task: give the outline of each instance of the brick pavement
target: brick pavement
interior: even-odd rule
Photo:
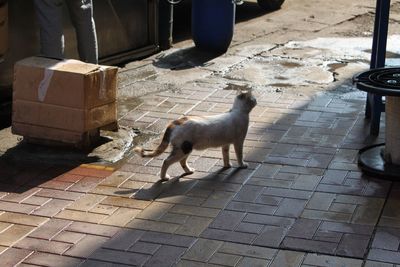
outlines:
[[[372,141],[368,136],[363,114],[365,95],[358,93],[348,81],[354,69],[347,72],[338,70],[331,82],[325,79],[332,72],[321,71],[324,81],[302,79],[299,85],[286,86],[284,76],[279,76],[283,83],[266,86],[268,78],[259,75],[278,55],[283,73],[320,51],[316,48],[301,49],[281,46],[284,38],[311,38],[318,33],[331,34],[329,27],[344,28],[349,19],[357,20],[363,14],[368,17],[370,8],[354,4],[349,12],[334,12],[334,16],[311,16],[304,8],[293,9],[289,20],[285,10],[269,15],[276,22],[269,33],[260,31],[252,21],[238,25],[233,45],[226,54],[202,61],[203,54],[193,51],[187,43],[160,55],[128,64],[120,73],[119,122],[121,126],[134,128],[147,137],[146,147],[156,146],[167,122],[184,114],[195,115],[214,114],[228,110],[236,93],[230,89],[236,84],[252,86],[259,104],[251,114],[251,121],[244,148],[248,169],[222,169],[221,149],[194,152],[188,160],[197,171],[192,175],[178,178],[182,171],[179,166],[172,166],[169,173],[176,177],[165,183],[159,183],[158,173],[166,153],[156,159],[142,159],[130,153],[120,165],[78,164],[63,164],[39,161],[22,162],[3,155],[0,159],[0,266],[282,266],[393,266],[400,264],[399,184],[362,175],[357,165],[357,150],[368,144],[382,141],[382,137]],[[146,86],[151,86],[154,90],[133,100],[129,98]],[[287,37],[273,31],[280,27],[293,25]],[[313,58],[315,67],[326,63]],[[298,23],[296,17],[312,19]],[[231,158],[236,159],[232,150]]]

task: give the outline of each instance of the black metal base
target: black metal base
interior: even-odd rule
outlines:
[[[369,175],[375,178],[379,178],[389,180],[400,180],[400,165],[396,165],[388,163],[386,163],[383,157],[383,151],[385,147],[385,143],[379,144],[366,147],[360,150],[359,153],[358,163],[362,170]]]

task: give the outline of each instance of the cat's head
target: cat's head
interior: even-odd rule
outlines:
[[[255,97],[252,95],[251,91],[245,91],[247,92],[242,92],[238,95],[236,97],[233,105],[233,109],[240,109],[240,110],[248,113],[257,105],[257,101]]]

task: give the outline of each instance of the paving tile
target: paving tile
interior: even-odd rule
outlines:
[[[160,244],[150,243],[139,241],[135,243],[129,248],[129,251],[138,253],[145,254],[154,255],[156,252],[161,246]]]
[[[0,201],[0,210],[3,211],[16,212],[25,214],[29,214],[37,208],[37,206],[25,204],[16,203],[10,202]]]
[[[179,228],[178,224],[169,223],[165,222],[148,220],[138,219],[135,218],[125,225],[125,227],[130,228],[144,230],[145,230],[168,233],[173,233]]]
[[[217,252],[217,253],[214,254],[209,261],[209,263],[214,264],[228,266],[236,266],[237,264],[241,259],[241,257],[237,255],[226,254]]]
[[[246,244],[251,244],[257,236],[257,235],[249,233],[237,232],[225,230],[208,228],[201,235],[201,237],[206,238],[230,242],[236,242]]]
[[[85,234],[72,232],[67,231],[63,231],[55,236],[52,240],[61,242],[75,244],[81,240],[82,238],[86,236]]]
[[[173,204],[157,202],[152,202],[149,206],[137,215],[136,218],[141,219],[155,220],[159,219],[167,213],[174,206]]]
[[[255,242],[254,240],[254,245],[264,246],[271,247],[279,247],[280,244],[285,236],[286,233],[288,228],[276,226],[266,226],[262,232],[262,233],[257,236]]]
[[[262,214],[266,214],[270,215],[274,214],[278,207],[276,206],[272,206],[264,204],[250,203],[233,201],[229,203],[229,204],[226,208],[226,210],[238,211],[245,212],[249,212]]]
[[[396,251],[398,250],[400,243],[400,229],[384,227],[378,227],[375,234],[371,247],[374,248],[389,250]]]
[[[293,189],[304,190],[314,190],[318,184],[321,180],[321,177],[316,175],[298,175],[300,176],[296,179],[291,188]]]
[[[70,224],[66,230],[73,232],[81,233],[86,234],[102,236],[107,237],[111,237],[115,235],[118,232],[119,228],[111,226],[102,225],[98,225],[90,223],[80,222],[72,222],[74,223]]]
[[[308,239],[312,239],[318,228],[322,221],[318,220],[305,219],[299,218],[301,219],[297,219],[290,229],[287,234],[287,236],[301,238]]]
[[[334,194],[329,193],[315,192],[309,201],[306,206],[307,209],[324,210],[328,210],[331,205],[335,199],[336,195]]]
[[[25,199],[20,203],[24,204],[28,204],[36,206],[41,206],[50,200],[50,198],[34,196],[31,196]]]
[[[181,205],[177,204],[179,205],[174,205],[170,210],[169,212],[188,215],[198,216],[211,218],[215,218],[218,214],[220,210],[218,209],[210,208],[198,207],[194,207],[183,205]]]
[[[286,198],[301,199],[308,200],[312,196],[312,192],[310,191],[301,190],[297,190],[278,188],[267,188],[263,191],[263,195],[274,196]]]
[[[133,266],[131,265],[121,264],[113,262],[109,262],[97,260],[89,259],[79,265],[79,267],[122,267]]]
[[[366,255],[368,245],[370,240],[370,236],[359,235],[351,234],[344,234],[341,241],[340,242],[336,252],[337,255],[344,256],[359,258],[364,258],[365,253]]]
[[[201,217],[195,216],[191,216],[184,222],[186,223],[181,224],[177,230],[176,229],[175,234],[185,235],[198,237],[207,227],[211,224],[212,220],[211,218]]]
[[[335,251],[337,244],[335,243],[311,240],[301,239],[299,238],[285,237],[282,243],[282,247],[284,248],[298,250],[314,252],[326,254],[330,254],[332,255]]]
[[[260,224],[276,226],[280,226],[287,227],[291,226],[295,221],[295,219],[276,216],[274,216],[259,214],[248,213],[244,219],[243,218],[243,222],[246,222]]]
[[[302,213],[306,204],[306,201],[304,200],[295,199],[285,198],[280,203],[278,208],[275,213],[275,215],[279,216],[290,217],[295,217],[295,218],[299,217]]]
[[[68,208],[68,209],[82,211],[87,211],[91,210],[94,206],[101,202],[105,197],[106,196],[101,195],[89,194],[85,194],[80,198],[72,203]]]
[[[204,262],[207,262],[223,243],[224,242],[205,239],[198,239],[194,245],[182,256],[182,259],[189,260]]]
[[[324,175],[321,181],[322,183],[329,184],[335,184],[339,185],[343,184],[346,177],[348,173],[348,171],[338,170],[327,170]]]
[[[4,213],[0,215],[0,221],[2,222],[19,224],[31,226],[39,226],[43,224],[47,221],[48,221],[48,218],[40,217],[38,216],[21,214],[9,212],[4,212]]]
[[[35,252],[35,253],[29,256],[24,262],[25,263],[32,264],[40,266],[54,266],[54,263],[57,263],[57,266],[63,267],[78,266],[82,261],[82,260],[75,258],[70,257],[51,254],[38,252]]]
[[[132,176],[132,173],[119,171],[116,171],[102,181],[101,184],[102,185],[114,187],[117,187]]]
[[[362,225],[349,223],[333,222],[328,222],[324,221],[321,225],[319,229],[323,231],[330,231],[346,233],[351,234],[372,235],[374,228],[374,227],[367,225]]]
[[[139,209],[145,209],[150,203],[150,201],[146,201],[135,199],[120,197],[109,196],[100,202],[102,203],[102,204],[115,206],[128,208]]]
[[[142,237],[145,232],[144,231],[138,230],[126,229],[122,228],[110,239],[101,246],[104,248],[118,250],[123,250],[123,251],[127,250],[136,242]]]
[[[48,253],[61,255],[62,254],[71,247],[71,244],[63,243],[64,242],[50,241],[41,239],[26,237],[14,245],[14,247],[19,248],[20,248],[32,251],[38,251]]]
[[[245,223],[242,222],[236,227],[235,231],[239,232],[248,233],[259,234],[262,230],[264,227],[263,225],[250,223]]]
[[[325,231],[327,230],[318,230],[313,238],[313,240],[320,241],[336,243],[339,243],[344,233]]]
[[[334,266],[349,267],[361,267],[363,263],[363,261],[358,259],[353,259],[349,258],[339,257],[324,255],[308,253],[305,258],[303,264],[308,264],[313,266],[330,267]]]
[[[305,253],[301,252],[291,251],[279,250],[278,254],[276,256],[273,260],[269,267],[276,267],[291,266],[295,267],[296,266],[300,266],[305,256]]]
[[[75,221],[87,222],[92,223],[99,223],[104,220],[109,216],[106,215],[93,213],[80,211],[72,210],[63,210],[55,216],[56,218],[63,219],[67,219]]]
[[[237,266],[240,267],[245,267],[249,266],[256,267],[263,267],[268,266],[270,262],[269,260],[254,258],[249,257],[245,257],[241,259],[241,260]]]
[[[36,196],[45,197],[57,199],[70,200],[75,200],[79,199],[82,195],[82,193],[66,191],[50,189],[43,189],[41,190],[34,195]]]
[[[351,214],[324,211],[312,210],[305,209],[300,217],[303,218],[331,221],[338,222],[349,222],[351,219]]]
[[[235,243],[227,242],[226,242],[219,248],[218,252],[224,253],[238,255],[245,257],[257,258],[270,260],[273,259],[278,250],[264,247],[247,245]]]
[[[94,259],[96,260],[103,261],[111,263],[127,264],[131,265],[142,266],[145,262],[149,260],[150,256],[148,255],[130,252],[126,252],[106,249],[102,248],[95,250],[93,254],[90,255],[90,259]]]
[[[400,264],[400,252],[398,251],[394,251],[378,249],[373,248],[369,250],[367,257],[367,259],[374,261],[384,262],[387,263]]]
[[[39,208],[35,210],[32,214],[48,217],[52,217],[64,209],[72,203],[72,201],[57,199],[52,199]]]
[[[33,195],[37,192],[41,190],[40,188],[35,188],[37,187],[25,190],[21,193],[9,193],[5,195],[5,196],[0,199],[3,201],[10,202],[19,203]]]
[[[117,211],[118,209],[118,207],[115,207],[107,205],[97,204],[97,205],[90,209],[89,212],[94,213],[95,213],[106,215],[110,215]]]
[[[157,232],[146,232],[140,239],[140,241],[147,242],[155,243],[164,245],[168,245],[180,247],[189,247],[194,243],[196,239],[192,237],[184,236],[173,234]]]
[[[88,176],[100,178],[104,178],[112,174],[112,171],[101,168],[94,168],[97,166],[81,166],[76,168],[75,168],[68,172],[70,174],[84,176]]]
[[[12,248],[8,248],[7,250],[0,254],[0,261],[3,267],[4,266],[16,266],[31,254],[34,252],[30,250]]]
[[[101,224],[111,225],[123,227],[124,226],[128,223],[138,214],[139,214],[140,210],[134,209],[122,208],[120,208],[108,217],[105,220],[101,221]]]
[[[205,200],[201,205],[202,207],[215,208],[224,208],[234,196],[234,193],[232,192],[216,191]]]
[[[257,186],[248,185],[244,185],[243,187],[238,193],[235,197],[234,200],[237,201],[250,202],[254,202],[261,193],[263,191],[263,187]]]
[[[0,233],[0,245],[5,246],[11,246],[16,242],[22,238],[30,233],[30,232],[35,228],[31,226],[19,225],[13,225]]]
[[[379,262],[373,261],[368,261],[368,259],[365,263],[364,267],[394,267],[394,264],[388,263]]]
[[[100,182],[101,181],[97,178],[91,177],[85,177],[79,181],[68,188],[68,191],[76,192],[80,192],[84,193],[88,192],[97,186]]]
[[[245,215],[246,214],[242,212],[228,211],[221,211],[221,212],[214,220],[211,224],[210,227],[212,228],[228,230],[232,230],[236,228],[237,225],[241,222]]]
[[[170,246],[164,245],[146,262],[144,266],[175,266],[175,265],[179,260],[186,250],[186,248]]]
[[[94,251],[98,251],[104,243],[106,243],[109,238],[100,236],[88,235],[82,239],[65,252],[64,255],[69,256],[80,258],[88,258]]]
[[[38,238],[43,239],[49,240],[51,239],[69,225],[71,222],[67,220],[53,219],[51,219],[41,226],[33,231],[29,236],[30,237]]]

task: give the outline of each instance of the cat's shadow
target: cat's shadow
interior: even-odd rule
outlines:
[[[179,182],[179,187],[189,187],[189,184],[195,183],[199,180],[204,180],[208,182],[213,181],[220,181],[223,175],[223,181],[229,181],[230,177],[232,177],[242,169],[238,168],[233,168],[235,169],[221,167],[220,169],[202,178],[196,179],[186,179],[183,181],[179,179],[189,175],[187,174],[183,174],[172,178],[167,181],[160,180],[156,182],[151,186],[146,188],[123,190],[116,191],[115,193],[121,195],[133,195],[132,198],[140,200],[146,200],[150,201],[158,198],[161,196],[169,196],[178,195],[180,192],[174,192],[174,188],[176,188]],[[228,170],[230,171],[226,174],[224,174]]]

